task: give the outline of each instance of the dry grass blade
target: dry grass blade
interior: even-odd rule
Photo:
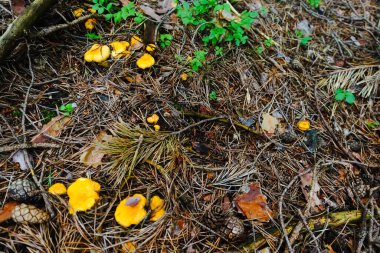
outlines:
[[[132,174],[134,168],[139,164],[147,160],[149,160],[157,164],[163,164],[164,170],[171,170],[181,165],[178,163],[183,162],[182,166],[186,166],[186,162],[189,161],[187,157],[183,152],[182,146],[178,138],[167,132],[157,132],[141,128],[137,126],[132,127],[132,126],[124,122],[118,122],[113,130],[115,137],[113,138],[103,146],[103,149],[106,154],[110,156],[111,160],[107,167],[108,174],[111,181],[118,185],[125,180],[129,179]]]
[[[354,67],[350,68],[336,71],[330,73],[328,77],[323,79],[319,82],[319,86],[323,87],[326,86],[330,91],[334,91],[339,88],[345,89],[354,87],[363,86],[359,94],[360,96],[364,97],[368,97],[372,95],[377,93],[378,88],[380,79],[380,73],[379,71],[380,65],[362,65],[364,66]]]

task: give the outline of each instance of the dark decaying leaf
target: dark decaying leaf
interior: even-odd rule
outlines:
[[[23,13],[23,12],[25,8],[25,0],[11,0],[12,12],[13,10],[14,15],[18,16]]]
[[[318,131],[315,129],[311,129],[313,130],[309,130],[305,133],[306,137],[307,140],[306,140],[305,144],[308,149],[309,152],[313,153],[317,150],[318,144]]]

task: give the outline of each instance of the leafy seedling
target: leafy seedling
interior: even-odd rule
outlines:
[[[85,36],[86,37],[90,39],[101,39],[102,37],[101,36],[94,33],[86,33]]]
[[[369,128],[373,129],[380,125],[380,123],[376,120],[368,119],[367,121],[366,119],[366,124]]]
[[[159,42],[161,47],[164,48],[171,45],[171,41],[173,40],[173,36],[170,34],[162,34],[161,33]]]
[[[309,6],[316,9],[319,8],[321,1],[322,0],[309,0],[307,1],[309,5]]]
[[[134,18],[135,23],[141,23],[145,18],[141,12],[136,11],[134,2],[130,2],[126,5],[120,8],[120,7],[114,4],[112,0],[92,0],[93,3],[92,8],[93,10],[97,11],[98,14],[103,14],[107,22],[108,21],[112,21],[117,24],[121,22],[122,20],[126,20],[129,18]]]
[[[340,88],[336,90],[335,95],[335,100],[338,101],[344,101],[349,104],[353,104],[355,101],[355,97],[353,93],[349,91],[348,91]]]
[[[256,53],[259,55],[261,55],[263,53],[264,49],[264,47],[262,46],[258,46],[256,49]]]
[[[59,108],[60,111],[62,111],[64,116],[68,116],[71,115],[74,110],[77,106],[77,104],[75,103],[69,103],[65,105],[61,105]]]
[[[264,45],[268,47],[271,47],[274,43],[272,38],[268,38],[264,40]]]
[[[304,32],[300,30],[296,29],[298,30],[295,30],[295,34],[299,40],[299,44],[302,46],[306,46],[312,39],[312,37],[310,36],[305,36]]]
[[[209,100],[212,101],[217,101],[217,93],[215,91],[211,91],[209,95]]]
[[[200,67],[202,67],[204,63],[206,60],[207,51],[201,50],[195,51],[195,57],[190,61],[190,65],[192,69],[193,70],[197,72],[198,72]]]
[[[218,46],[216,46],[215,49],[215,55],[218,56],[223,56],[224,52],[223,53],[223,48]]]

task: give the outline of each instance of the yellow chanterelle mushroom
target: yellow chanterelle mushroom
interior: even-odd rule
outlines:
[[[155,60],[150,54],[146,53],[138,59],[136,63],[139,68],[144,69],[149,68],[155,64]]]
[[[68,187],[67,193],[69,197],[69,210],[70,214],[74,214],[81,211],[86,211],[92,208],[96,203],[99,199],[100,184],[88,178],[79,178],[73,183]]]
[[[139,194],[135,194],[132,196],[128,197],[121,201],[117,207],[114,215],[117,222],[119,224],[125,228],[127,228],[132,225],[136,225],[140,223],[145,217],[147,214],[146,210],[144,208],[146,203],[146,199],[143,195]]]
[[[129,46],[129,42],[125,41],[115,41],[109,44],[112,46],[112,50],[111,54],[113,58],[117,59],[130,55],[131,53],[127,50]]]
[[[108,59],[111,53],[110,48],[107,46],[105,45],[95,44],[85,53],[84,57],[85,61],[90,62],[95,62],[99,63],[104,61]]]

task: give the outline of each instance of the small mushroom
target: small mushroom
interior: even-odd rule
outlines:
[[[90,62],[95,62],[99,63],[103,62],[108,59],[111,53],[109,47],[105,45],[95,44],[85,53],[84,57],[85,61]]]
[[[49,187],[48,192],[54,195],[62,195],[66,194],[67,190],[64,184],[60,183],[57,183],[53,184],[53,185]]]
[[[150,52],[154,52],[156,49],[156,45],[154,44],[148,44],[146,47],[146,51],[152,53]]]
[[[184,72],[180,75],[181,80],[186,81],[188,78],[188,74]]]
[[[99,183],[87,178],[78,178],[75,182],[70,185],[67,190],[67,193],[69,197],[69,210],[70,214],[74,214],[81,211],[86,211],[92,208],[96,203],[99,199],[99,192],[101,187]]]
[[[95,27],[96,23],[96,19],[95,18],[91,18],[89,19],[85,22],[85,26],[87,30],[93,30]]]
[[[150,203],[150,207],[152,211],[152,215],[151,216],[150,221],[156,221],[160,219],[165,213],[164,204],[164,200],[157,196],[158,195],[152,197]]]
[[[310,121],[306,120],[300,120],[297,124],[298,129],[302,131],[306,131],[310,129]]]
[[[145,217],[147,213],[144,207],[146,203],[146,199],[143,195],[139,194],[134,194],[134,195],[126,198],[121,201],[117,207],[114,215],[117,222],[119,224],[125,228],[127,228],[131,226],[132,225],[136,225],[140,223]]]
[[[83,15],[84,9],[80,8],[77,8],[79,9],[75,9],[73,12],[73,14],[75,17],[79,17]]]
[[[152,114],[151,116],[147,118],[147,122],[150,124],[152,124],[156,125],[159,119],[159,116],[156,114]]]
[[[115,41],[109,44],[113,47],[111,54],[113,58],[117,59],[130,55],[131,53],[127,50],[129,46],[129,42],[125,41]]]
[[[139,68],[144,69],[149,68],[155,64],[155,60],[150,54],[146,53],[138,59],[136,63]]]
[[[160,125],[155,125],[153,126],[155,130],[156,131],[160,131],[160,127],[161,129]]]

